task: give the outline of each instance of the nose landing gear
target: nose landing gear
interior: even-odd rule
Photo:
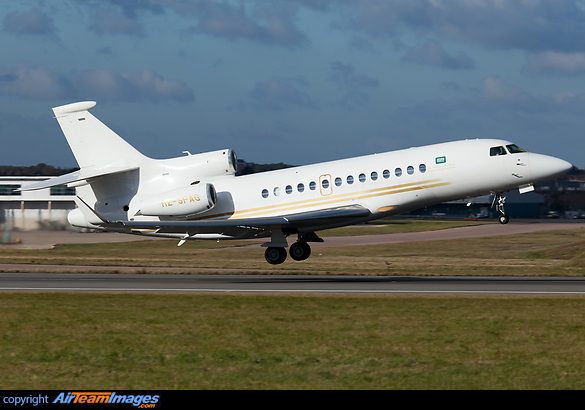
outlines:
[[[499,223],[502,224],[507,224],[509,221],[509,216],[505,214],[504,205],[507,196],[507,192],[506,194],[499,192],[495,194],[492,206],[494,208],[501,213],[501,214],[498,219]]]

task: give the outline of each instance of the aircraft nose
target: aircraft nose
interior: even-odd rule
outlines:
[[[530,153],[530,169],[534,183],[544,182],[558,177],[563,175],[572,169],[573,165],[566,161],[555,157],[539,154]]]

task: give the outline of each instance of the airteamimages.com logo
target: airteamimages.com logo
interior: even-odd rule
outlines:
[[[56,406],[63,405],[67,406],[100,405],[129,405],[138,408],[155,408],[159,401],[161,395],[155,394],[133,394],[113,392],[71,391],[55,393],[57,396],[45,394],[21,396],[17,395],[7,395],[2,398],[3,405],[13,405],[17,407],[23,407],[27,408],[46,405]]]
[[[159,400],[159,395],[125,394],[121,394],[114,392],[61,392],[52,403],[57,404],[61,403],[66,404],[72,403],[73,404],[130,404],[139,408],[154,408]]]

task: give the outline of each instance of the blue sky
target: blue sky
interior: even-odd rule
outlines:
[[[51,112],[52,107],[86,99],[99,102],[91,112],[146,155],[156,158],[180,156],[184,150],[198,152],[232,148],[240,158],[259,163],[282,162],[299,165],[459,139],[506,138],[529,150],[561,157],[582,168],[585,127],[585,2],[562,0],[224,0],[4,0],[0,15],[0,165],[30,165],[42,162],[67,168],[77,165]]]

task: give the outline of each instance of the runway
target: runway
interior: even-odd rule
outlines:
[[[127,293],[212,293],[331,294],[414,294],[505,295],[585,295],[585,278],[558,277],[554,278],[534,277],[511,278],[489,277],[375,277],[350,276],[262,275],[185,275],[119,274],[53,273],[0,273],[0,292],[62,292]]]

